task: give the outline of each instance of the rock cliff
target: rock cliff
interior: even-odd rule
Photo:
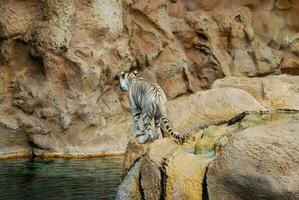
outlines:
[[[156,200],[161,199],[176,199],[187,200],[210,199],[214,200],[229,199],[239,200],[244,199],[299,199],[299,179],[298,175],[299,169],[299,159],[298,155],[299,147],[299,111],[291,110],[278,110],[275,111],[245,112],[220,125],[212,125],[203,130],[197,131],[193,140],[183,146],[175,144],[171,139],[166,138],[155,141],[148,145],[140,145],[134,140],[129,143],[126,154],[126,161],[124,165],[124,179],[118,191],[117,199],[121,200],[142,199]]]
[[[170,101],[168,108],[169,117],[177,130],[184,132],[229,118],[244,111],[252,111],[276,108],[298,108],[298,76],[276,75],[283,74],[299,75],[299,2],[287,0],[261,1],[170,0],[43,0],[2,0],[0,4],[0,113],[0,154],[4,156],[30,154],[46,155],[50,153],[54,155],[91,155],[123,152],[131,136],[131,116],[126,95],[120,92],[114,77],[122,70],[137,69],[141,76],[158,83],[163,87]]]

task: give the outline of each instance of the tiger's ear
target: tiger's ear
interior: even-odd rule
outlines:
[[[137,73],[137,70],[134,70],[133,73],[135,75],[137,75],[138,71]]]
[[[118,80],[119,79],[119,75],[115,75],[113,78],[114,80]]]
[[[122,70],[121,75],[121,77],[124,78],[125,74]]]

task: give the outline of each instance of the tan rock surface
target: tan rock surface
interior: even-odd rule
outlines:
[[[149,199],[156,200],[160,199],[162,195],[164,195],[161,189],[164,186],[162,182],[165,177],[165,173],[163,169],[165,163],[167,163],[167,159],[171,158],[174,153],[179,150],[180,146],[175,143],[172,139],[168,138],[163,138],[165,139],[157,140],[151,145],[148,152],[144,157],[143,163],[141,169],[141,186],[143,190],[144,196],[145,199]]]
[[[127,194],[127,196],[141,192],[142,199],[208,199],[298,199],[298,186],[299,182],[298,175],[298,151],[299,111],[282,110],[274,111],[248,112],[236,116],[224,124],[217,126],[213,125],[201,130],[195,140],[196,145],[191,141],[181,146],[168,139],[159,140],[147,145],[148,151],[142,156],[140,160],[132,165],[117,194]],[[142,153],[140,147],[129,144],[130,151]],[[132,177],[139,177],[140,182]],[[141,173],[137,169],[137,168],[141,168]],[[126,154],[131,154],[128,150]]]
[[[170,102],[168,106],[169,118],[173,123],[176,130],[180,132],[187,132],[193,129],[211,124],[218,123],[229,119],[236,115],[245,111],[258,111],[266,109],[247,92],[243,90],[232,88],[217,88],[209,90],[202,92],[200,92],[188,97],[184,97]]]
[[[249,93],[266,108],[281,109],[289,108],[290,109],[299,109],[299,76],[280,75],[278,76],[270,76],[263,78],[256,78],[234,77],[227,77],[223,79],[217,81],[213,84],[212,88],[224,88],[229,87],[238,88],[246,91]]]
[[[175,154],[173,159],[170,160],[167,165],[166,171],[167,181],[166,179],[165,199],[169,200],[172,199],[174,200],[177,199],[187,200],[192,199],[200,199],[204,196],[203,191],[204,178],[206,171],[208,165],[212,158],[200,155],[195,155],[192,149],[184,149]]]
[[[124,179],[119,187],[118,192],[116,198],[118,200],[141,200],[142,198],[141,194],[140,181],[140,174],[142,162],[142,159],[140,160],[134,164]]]
[[[299,158],[298,155],[299,147],[298,143],[299,121],[299,114],[290,116],[262,125],[249,128],[235,134],[222,150],[220,154],[213,160],[209,166],[207,177],[208,193],[210,199],[299,199],[299,179],[298,174],[299,170],[298,165]]]
[[[133,139],[128,142],[125,155],[123,168],[124,174],[125,176],[127,173],[133,165],[147,153],[149,149],[147,144],[139,144],[137,140],[135,139]]]

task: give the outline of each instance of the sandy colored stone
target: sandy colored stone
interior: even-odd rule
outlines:
[[[211,125],[203,131],[203,133],[201,139],[197,140],[195,147],[196,152],[200,154],[208,154],[206,155],[212,154],[209,156],[214,156],[222,145],[225,145],[229,138],[233,135],[235,127],[227,126],[227,124],[223,124],[225,125],[215,126]]]
[[[21,1],[1,1],[0,6],[0,37],[3,38],[9,38],[14,36],[17,34],[27,34],[31,32],[33,30],[30,30],[33,25],[34,20],[39,16],[38,8],[36,6],[34,1],[29,1],[25,2]],[[29,10],[32,12],[27,12]],[[23,16],[22,18],[18,16]]]
[[[138,192],[143,192],[142,198],[147,199],[241,199],[247,198],[258,199],[262,198],[285,199],[298,199],[298,158],[297,154],[298,148],[297,139],[299,112],[294,110],[269,111],[247,112],[237,116],[218,126],[212,125],[201,131],[201,136],[197,137],[195,147],[191,141],[181,146],[168,139],[159,140],[147,145],[149,151],[138,161],[133,165],[123,181],[118,193],[123,194],[126,200],[132,194],[134,199]],[[140,146],[130,142],[127,154],[133,154],[140,151]],[[139,186],[136,176],[142,182]],[[138,169],[141,163],[141,174]]]
[[[272,49],[267,46],[262,40],[255,39],[254,41],[253,39],[252,46],[253,52],[249,52],[249,55],[252,56],[252,59],[256,66],[255,67],[256,69],[254,73],[249,73],[248,76],[255,76],[265,74],[280,74],[279,69],[282,58],[282,53],[277,50]]]
[[[171,47],[164,49],[164,50],[155,61],[153,64],[157,67],[157,72],[158,82],[165,91],[165,92],[169,97],[174,98],[180,95],[186,94],[188,89],[185,81],[183,72],[187,65],[186,59],[184,54],[182,50],[178,49],[178,45],[172,45]]]
[[[241,89],[246,91],[256,98],[257,101],[261,103],[264,107],[276,109],[282,109],[286,108],[293,109],[299,109],[298,101],[299,97],[298,88],[299,87],[298,82],[299,80],[297,76],[281,75],[279,76],[271,76],[264,78],[256,78],[234,77],[227,77],[224,79],[218,80],[213,84],[213,88],[221,88],[232,87]]]
[[[116,200],[140,200],[142,199],[140,187],[140,174],[142,162],[142,160],[140,160],[134,164],[122,182],[118,189],[117,193]]]
[[[71,20],[75,10],[74,0],[61,1],[53,1],[46,0],[38,2],[38,7],[42,13],[43,21],[41,21],[39,26],[34,32],[34,36],[35,42],[33,43],[35,47],[33,55],[36,56],[41,56],[47,51],[52,51],[58,53],[65,52],[69,48],[69,44],[71,39],[71,32],[70,28],[71,24]]]
[[[143,13],[149,20],[150,21],[168,37],[171,38],[173,37],[170,27],[169,21],[168,14],[166,11],[166,1],[164,0],[158,0],[153,2],[148,0],[142,1],[143,0],[138,0],[136,1],[132,1],[134,2],[132,6],[132,8],[137,10]]]
[[[6,84],[0,87],[5,92],[7,99],[11,99],[11,104],[5,120],[14,117],[21,123],[16,123],[16,128],[25,133],[24,142],[24,147],[32,151],[32,146],[28,145],[29,141],[33,144],[35,153],[41,155],[49,154],[53,155],[70,154],[78,155],[91,154],[99,155],[103,153],[125,151],[125,147],[130,135],[131,124],[128,119],[128,113],[122,115],[123,109],[120,104],[118,91],[111,87],[107,87],[110,83],[104,83],[108,80],[106,59],[111,54],[108,60],[115,60],[111,51],[115,49],[115,57],[122,57],[123,61],[131,59],[128,51],[128,41],[122,38],[113,44],[98,44],[106,33],[105,29],[109,28],[107,37],[118,36],[122,30],[122,25],[116,21],[122,18],[120,12],[114,10],[114,14],[121,17],[107,17],[102,11],[99,15],[96,2],[89,3],[69,1],[65,2],[56,2],[42,1],[35,5],[31,0],[27,3],[15,1],[11,4],[1,3],[6,12],[16,15],[23,12],[15,12],[22,8],[28,13],[23,19],[30,20],[25,23],[27,30],[21,30],[12,34],[20,34],[16,40],[10,38],[1,47],[1,55],[5,60],[5,66],[1,67],[1,77]],[[108,10],[121,9],[122,5],[118,2],[112,2],[100,7]],[[123,116],[116,118],[118,126],[109,125],[113,120],[106,121],[107,118],[112,118],[116,115]],[[110,139],[103,139],[102,131],[106,126],[110,127],[104,134],[112,135]],[[32,24],[40,26],[32,30],[26,25],[33,20]],[[27,17],[32,10],[32,15],[39,14],[45,17],[35,18],[31,16]],[[116,140],[115,144],[109,144],[109,140]],[[109,20],[116,20],[114,24],[109,23]],[[69,27],[72,23],[72,29],[72,34]],[[38,61],[33,56],[39,56]],[[28,12],[27,6],[32,7]],[[119,126],[122,122],[125,126]],[[32,43],[28,44],[29,39]]]
[[[98,0],[94,2],[95,6],[95,8],[97,11],[97,15],[99,22],[99,23],[103,28],[108,30],[107,33],[112,37],[116,37],[122,34],[123,29],[122,16],[122,1],[118,0],[108,1],[102,0]]]
[[[209,166],[207,177],[208,193],[210,199],[242,199],[246,198],[253,199],[299,199],[299,193],[298,162],[299,158],[297,153],[299,149],[298,142],[298,135],[299,127],[298,125],[299,117],[298,113],[281,118],[268,123],[249,128],[235,134],[222,150],[220,154],[213,160]]]
[[[11,109],[11,105],[8,105],[3,102],[0,106],[0,110],[1,114],[0,119],[0,134],[2,139],[0,141],[0,157],[4,158],[17,157],[28,157],[28,155],[32,155],[32,149],[31,145],[29,141],[29,135],[34,132],[41,133],[38,127],[38,121],[34,118],[27,118],[25,114],[21,111],[15,112]],[[22,128],[21,130],[19,129],[20,125]]]
[[[229,141],[232,136],[241,131],[250,127],[253,127],[268,123],[277,120],[282,119],[289,115],[293,114],[293,111],[283,111],[285,110],[277,111],[272,111],[247,112],[245,112],[235,116],[221,125],[211,125],[204,129],[200,131],[202,136],[197,141],[195,145],[195,149],[197,153],[202,154],[206,154],[212,156],[216,154],[220,153],[221,148]]]
[[[125,147],[127,143],[132,137],[132,121],[127,119],[120,123],[113,122],[109,123],[109,128],[104,130],[97,130],[96,126],[87,130],[84,130],[82,122],[78,121],[75,123],[73,122],[69,129],[68,128],[63,136],[58,133],[48,134],[35,134],[30,136],[31,140],[37,146],[32,150],[37,152],[37,154],[46,153],[52,153],[81,154],[97,154],[109,152],[125,152]],[[58,130],[61,128],[56,126],[52,127]],[[79,132],[72,132],[74,128]],[[106,135],[110,135],[108,139]],[[76,134],[80,132],[83,134]],[[67,143],[64,141],[68,141]]]
[[[285,73],[293,75],[298,75],[299,73],[299,57],[295,55],[292,53],[286,53],[283,60],[281,64],[281,70],[284,74]]]
[[[245,111],[259,111],[265,109],[256,99],[247,92],[243,90],[239,89],[231,88],[217,88],[197,93],[187,97],[182,97],[169,103],[167,107],[168,107],[168,116],[173,125],[175,130],[182,133],[185,133],[193,129],[211,124],[215,124],[229,119],[236,115],[241,113]]]
[[[200,115],[207,121],[214,122],[218,122],[222,119],[228,119],[232,117],[237,114],[241,113],[244,111],[257,111],[265,109],[255,98],[245,91],[243,90],[232,88],[214,88],[216,89],[209,90],[198,94],[198,106]]]
[[[275,6],[280,9],[285,10],[283,9],[288,9],[292,7],[292,5],[289,1],[285,0],[279,0],[275,2]]]
[[[177,152],[174,156],[168,163],[166,170],[166,174],[167,176],[165,193],[166,193],[165,199],[171,199],[176,200],[174,199],[191,200],[200,199],[204,196],[203,191],[203,185],[206,169],[211,159],[211,158],[200,155],[195,155],[191,149],[183,149],[185,150]]]
[[[136,162],[146,154],[148,150],[148,145],[146,144],[139,144],[137,140],[135,139],[133,139],[128,142],[125,155],[124,163],[123,168],[123,172],[125,176],[130,169],[130,168],[135,165],[135,161]]]
[[[299,56],[299,41],[294,41],[291,46],[291,51],[298,56]]]
[[[143,190],[145,200],[146,199],[160,199],[163,194],[162,191],[162,181],[165,177],[165,172],[163,172],[163,167],[166,162],[166,160],[170,158],[175,152],[179,150],[180,146],[176,143],[175,143],[173,139],[169,138],[163,138],[165,139],[157,140],[150,145],[148,153],[144,157],[143,163],[141,169],[141,186]]]

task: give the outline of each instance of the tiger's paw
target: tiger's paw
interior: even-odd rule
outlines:
[[[143,144],[147,142],[150,138],[151,137],[147,134],[145,134],[141,135],[137,136],[137,137],[139,144]]]
[[[161,129],[160,128],[156,128],[156,131],[155,131],[152,139],[155,140],[155,139],[159,139],[163,138]]]

